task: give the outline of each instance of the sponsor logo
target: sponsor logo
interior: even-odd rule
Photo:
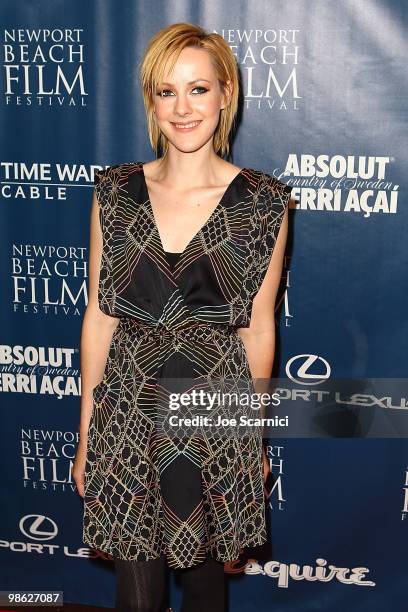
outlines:
[[[331,155],[323,154],[316,156],[304,153],[300,155],[296,154],[289,154],[285,169],[275,168],[272,173],[278,178],[289,177],[286,182],[292,187],[292,199],[296,201],[296,208],[304,210],[316,211],[353,213],[360,214],[366,219],[376,214],[396,214],[398,205],[399,185],[392,182],[386,176],[389,165],[394,159],[390,156],[377,156]]]
[[[101,551],[87,547],[76,548],[58,544],[52,542],[60,533],[56,522],[49,517],[41,514],[30,514],[22,517],[18,524],[20,531],[28,540],[18,540],[14,541],[4,540],[0,540],[0,549],[6,549],[12,552],[18,553],[38,555],[47,555],[54,558],[59,554],[68,557],[73,557],[86,559],[91,558],[98,558],[109,561],[112,560],[112,556]]]
[[[64,395],[79,396],[81,392],[80,373],[80,367],[73,366],[73,357],[78,354],[78,349],[57,347],[41,347],[14,345],[0,345],[0,392],[14,392],[45,395],[56,395],[60,400]]]
[[[21,452],[23,484],[24,488],[40,491],[76,492],[76,486],[71,472],[79,437],[79,432],[37,429],[23,428],[21,435]]]
[[[225,29],[215,30],[227,41],[236,57],[243,76],[242,89],[246,108],[256,111],[298,111],[303,97],[299,94],[298,70],[300,54],[300,29],[264,29],[260,28],[244,30]]]
[[[88,270],[88,258],[87,249],[82,247],[47,244],[12,244],[10,257],[11,261],[12,308],[14,312],[66,317],[71,316],[81,316],[88,302],[88,290],[87,286]]]
[[[3,30],[3,65],[4,101],[7,106],[65,107],[67,106],[86,107],[87,93],[84,74],[85,59],[84,29],[20,29],[12,28]]]
[[[39,515],[31,514],[32,515],[27,515],[21,518],[19,525],[21,532],[27,537],[37,541],[41,541],[53,539],[58,533],[58,529],[56,523],[51,519],[43,515]]]
[[[331,367],[327,360],[320,356],[312,354],[301,354],[293,357],[287,362],[285,370],[286,374],[292,381],[306,385],[318,385],[329,378],[331,373]]]
[[[80,164],[44,163],[31,163],[7,161],[0,162],[1,180],[0,187],[2,196],[6,201],[17,200],[29,201],[33,204],[37,202],[64,201],[68,200],[68,195],[73,193],[74,189],[93,188],[95,176],[95,170],[102,169],[102,166]]]

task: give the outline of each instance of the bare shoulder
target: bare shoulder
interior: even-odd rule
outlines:
[[[159,169],[161,165],[161,162],[160,157],[159,159],[155,159],[147,162],[142,163],[143,167],[143,171],[146,178],[151,180],[153,181],[157,180],[155,178]]]
[[[244,168],[223,160],[223,166],[221,167],[223,174],[224,179],[223,180],[224,185],[229,183],[234,179],[236,175],[241,173],[244,169]]]

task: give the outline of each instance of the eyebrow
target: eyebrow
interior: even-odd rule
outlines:
[[[205,81],[209,83],[211,83],[211,81],[203,78],[201,78],[191,81],[188,82],[188,85],[191,85],[197,82],[201,81]],[[162,82],[162,85],[168,85],[173,86],[173,84],[171,83],[166,82]]]

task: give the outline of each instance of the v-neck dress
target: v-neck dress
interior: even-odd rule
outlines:
[[[169,253],[164,250],[149,198],[142,162],[130,162],[111,166],[95,173],[95,185],[103,242],[98,289],[98,301],[101,311],[120,320],[113,334],[102,380],[93,388],[93,409],[89,425],[86,460],[83,526],[83,542],[122,560],[149,560],[165,554],[168,567],[181,568],[195,566],[209,556],[224,562],[236,560],[244,547],[261,545],[267,539],[263,479],[261,430],[251,435],[176,435],[156,425],[163,413],[159,399],[167,390],[165,380],[192,380],[198,383],[229,380],[248,381],[248,390],[253,390],[247,354],[237,329],[249,326],[253,301],[264,280],[292,188],[280,180],[260,170],[242,168],[230,183],[213,212],[181,253]]]
[[[164,251],[170,264],[172,271],[174,271],[174,268],[178,260],[181,253],[177,252],[174,252]]]

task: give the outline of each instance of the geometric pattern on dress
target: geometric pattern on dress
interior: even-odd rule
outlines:
[[[259,545],[266,541],[265,507],[262,471],[262,438],[258,436],[206,437],[192,436],[182,441],[156,432],[156,423],[160,410],[161,381],[171,377],[190,378],[198,381],[247,380],[251,389],[250,372],[244,345],[235,330],[249,325],[253,300],[261,285],[270,260],[291,190],[285,183],[261,171],[244,167],[231,182],[210,217],[179,256],[173,269],[166,256],[155,222],[141,162],[128,162],[96,172],[95,183],[103,241],[97,301],[102,312],[120,319],[112,338],[102,380],[93,390],[93,410],[89,426],[85,481],[83,541],[93,547],[125,560],[149,560],[165,553],[169,567],[189,567],[198,563],[208,554],[223,562],[237,560],[242,547]]]

